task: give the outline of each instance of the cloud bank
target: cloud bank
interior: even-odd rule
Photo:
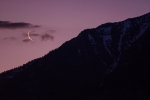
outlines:
[[[13,23],[8,21],[0,21],[0,29],[12,29],[25,28],[37,28],[41,26],[38,25],[33,25],[29,23],[21,22],[17,22]]]

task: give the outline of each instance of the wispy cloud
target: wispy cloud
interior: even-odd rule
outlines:
[[[39,34],[33,33],[31,34],[29,35],[31,36],[39,36]]]
[[[52,30],[48,30],[43,33],[55,33],[57,31],[55,30],[54,30],[50,29]]]
[[[53,40],[54,38],[52,35],[48,34],[45,34],[41,35],[41,37],[42,41],[49,40]]]
[[[0,21],[0,29],[12,29],[25,28],[37,28],[42,26],[37,25],[33,25],[29,23],[21,22],[17,22],[13,23],[8,21]]]
[[[16,40],[16,37],[12,37],[14,36],[11,37],[3,38],[3,40]]]
[[[56,30],[48,30],[44,32],[41,36],[42,41],[51,40],[55,39],[54,38],[54,36],[52,34],[56,32]]]
[[[30,33],[30,36],[36,37],[41,36],[39,34],[35,33]],[[23,33],[23,36],[27,37],[29,35],[27,33]]]
[[[32,41],[28,39],[24,39],[24,40],[21,41],[23,42],[27,42],[25,43],[30,42]]]

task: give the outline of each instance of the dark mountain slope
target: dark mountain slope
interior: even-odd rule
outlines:
[[[0,74],[0,99],[5,100],[28,100],[57,99],[61,98],[62,99],[80,99],[78,98],[87,99],[104,99],[102,100],[111,99],[130,99],[145,98],[149,98],[149,92],[148,83],[149,79],[150,53],[148,52],[150,48],[149,44],[150,42],[149,37],[150,39],[150,13],[135,18],[131,18],[121,22],[111,23],[102,24],[96,28],[91,29],[87,29],[81,32],[77,37],[70,40],[66,42],[61,46],[57,49],[50,52],[46,55],[42,57],[29,62],[19,67],[5,72]]]
[[[123,55],[122,59],[118,65],[118,66],[114,72],[113,72],[109,75],[105,77],[105,80],[102,86],[101,85],[103,92],[103,99],[110,99],[112,98],[118,100],[146,100],[150,99],[150,86],[149,88],[150,80],[150,44],[149,46],[150,40],[150,28],[148,28],[140,39],[143,41],[138,42],[131,47],[133,48],[129,50]],[[128,63],[124,64],[125,59],[129,60],[128,59],[128,55],[131,54],[135,55],[133,56],[132,56]],[[135,53],[138,52],[138,54]]]

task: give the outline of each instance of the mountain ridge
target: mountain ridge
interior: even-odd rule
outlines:
[[[55,97],[64,98],[76,98],[74,97],[86,98],[90,97],[95,98],[104,99],[108,98],[121,99],[125,97],[128,99],[133,98],[136,94],[137,98],[140,93],[140,98],[144,98],[146,91],[146,98],[149,98],[148,93],[144,86],[142,86],[145,83],[140,83],[142,78],[138,80],[135,76],[139,74],[142,64],[138,61],[145,62],[149,65],[148,61],[150,60],[144,58],[144,56],[149,57],[148,55],[150,55],[146,49],[150,48],[148,44],[150,35],[149,36],[150,28],[150,12],[141,16],[133,18],[130,18],[120,22],[110,23],[103,24],[95,28],[83,30],[78,36],[64,43],[58,48],[49,52],[49,53],[40,58],[35,59],[20,67],[4,72],[0,74],[1,88],[0,87],[1,99],[6,100],[12,98],[18,100],[22,97],[30,97],[27,99],[40,98],[51,98]],[[142,77],[149,77],[147,64],[145,64],[141,72],[144,76],[140,75]],[[137,84],[133,89],[129,89],[128,87],[132,88],[133,84],[129,81],[135,83],[133,77],[136,78]],[[135,90],[141,86],[143,91],[138,90],[138,94]],[[131,84],[127,85],[121,82],[125,80]],[[133,71],[136,65],[138,68],[135,72]],[[139,57],[139,55],[143,57],[144,61]],[[143,79],[147,83],[148,78]],[[118,81],[118,79],[123,78],[122,81]],[[116,90],[112,87],[120,88]],[[136,75],[131,76],[133,72]],[[126,70],[129,74],[129,75],[125,73]],[[139,65],[135,64],[139,62]],[[127,88],[123,88],[124,85]],[[5,96],[9,94],[9,97]],[[117,87],[116,84],[119,86],[121,87]],[[145,70],[147,72],[144,74]],[[113,84],[109,84],[112,82]]]

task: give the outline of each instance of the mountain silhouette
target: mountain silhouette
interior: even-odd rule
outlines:
[[[78,36],[66,42],[56,49],[51,51],[47,54],[40,58],[35,59],[21,66],[4,72],[0,74],[0,99],[3,100],[59,100],[57,99],[64,100],[120,100],[143,100],[150,99],[150,90],[149,86],[150,82],[150,33],[150,13],[134,18],[130,18],[120,22],[106,23],[101,25],[96,28],[83,30]]]

